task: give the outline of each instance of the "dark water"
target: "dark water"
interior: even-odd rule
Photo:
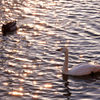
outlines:
[[[7,21],[16,20],[19,28],[17,34],[9,35],[5,37],[2,36],[2,32],[0,30],[0,100],[35,100],[33,99],[42,100],[100,100],[100,73],[98,73],[92,77],[90,75],[82,77],[62,76],[61,71],[62,66],[64,61],[63,54],[56,51],[59,47],[68,46],[69,52],[69,67],[73,67],[72,66],[82,62],[94,62],[100,64],[100,0],[1,0],[0,5],[0,26]]]

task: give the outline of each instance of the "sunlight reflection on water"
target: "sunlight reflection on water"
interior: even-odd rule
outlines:
[[[1,79],[0,86],[1,84],[0,93],[0,99],[3,100],[25,100],[32,100],[30,99],[45,100],[45,99],[52,100],[62,99],[64,100],[68,99],[75,100],[89,99],[100,100],[99,92],[100,94],[99,84],[100,74],[95,75],[94,77],[89,76],[78,78],[80,77],[76,77],[66,76],[62,75],[62,68],[64,60],[63,54],[56,51],[59,48],[67,46],[69,50],[69,68],[79,63],[86,62],[90,62],[93,64],[100,64],[99,57],[100,59],[100,45],[99,47],[100,39],[100,31],[99,27],[100,19],[99,15],[100,13],[100,4],[99,0],[43,0],[45,1],[39,0],[1,0],[1,7],[0,5],[1,10],[0,26],[7,21],[16,20],[17,22],[18,29],[17,33],[3,37],[0,31],[0,81]]]

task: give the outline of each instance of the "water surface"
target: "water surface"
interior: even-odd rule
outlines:
[[[35,100],[33,99],[42,100],[87,100],[100,100],[100,73],[98,73],[92,77],[90,75],[82,77],[75,77],[63,75],[61,73],[61,69],[63,65],[64,59],[64,55],[61,53],[56,51],[56,49],[66,46],[68,46],[69,52],[69,69],[74,65],[84,62],[91,62],[95,63],[100,64],[100,6],[100,0],[23,0],[1,0],[0,7],[1,8],[0,13],[0,27],[4,23],[8,21],[16,20],[19,28],[15,34],[6,36],[6,37],[2,36],[2,32],[0,30],[0,89],[0,100]]]

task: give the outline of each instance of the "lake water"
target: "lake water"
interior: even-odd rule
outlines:
[[[64,60],[64,54],[55,50],[68,45],[69,53],[69,69],[74,65],[84,62],[90,62],[100,64],[100,0],[1,0],[0,5],[0,30],[1,28],[2,24],[8,21],[16,20],[19,28],[15,34],[6,36],[6,37],[2,36],[2,32],[0,31],[0,100],[58,100],[100,100],[100,73],[98,73],[93,76],[90,75],[82,77],[75,77],[63,75],[61,73]]]

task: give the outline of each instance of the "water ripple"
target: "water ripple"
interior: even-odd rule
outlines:
[[[64,59],[64,55],[56,50],[61,47],[68,46],[69,52],[69,67],[71,68],[72,66],[82,62],[92,62],[100,64],[100,44],[99,46],[100,40],[100,29],[99,27],[100,19],[99,15],[100,11],[100,5],[99,0],[59,0],[20,0],[1,0],[0,9],[1,7],[0,16],[1,14],[0,23],[0,28],[5,21],[17,20],[18,31],[12,35],[7,35],[6,37],[2,36],[2,33],[0,29],[0,81],[1,79],[0,86],[1,84],[0,93],[0,100],[30,100],[34,99],[41,100],[46,100],[44,99],[53,100],[62,99],[64,100],[69,99],[73,100],[88,99],[92,99],[99,100],[100,98],[99,94],[100,90],[99,88],[100,78],[100,73],[98,73],[92,77],[91,76],[79,77],[74,77],[70,76],[62,75],[61,70],[63,65]]]

